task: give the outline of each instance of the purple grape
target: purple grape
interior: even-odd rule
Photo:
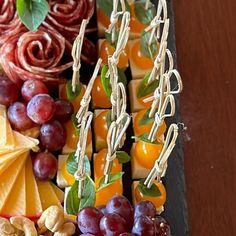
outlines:
[[[164,218],[160,216],[157,216],[154,220],[155,231],[157,236],[171,236],[171,232],[170,227]]]
[[[62,122],[65,122],[71,119],[71,115],[73,114],[74,110],[73,106],[69,101],[61,99],[55,101],[56,109],[55,108],[54,118]]]
[[[141,216],[137,218],[136,218],[133,226],[132,233],[138,236],[154,236],[155,234],[155,229],[153,221],[148,217],[146,216]]]
[[[84,207],[79,213],[77,217],[77,223],[79,228],[82,233],[87,234],[92,234],[96,235],[100,234],[100,226],[99,226],[101,218],[103,217],[103,215],[97,208],[93,207]]]
[[[4,77],[0,76],[0,104],[7,106],[11,105],[14,102],[18,100],[20,94],[19,89],[16,84],[15,84],[12,82],[6,77]]]
[[[53,98],[46,94],[37,94],[39,95],[35,95],[30,101],[27,106],[27,114],[31,120],[38,124],[44,124],[50,120],[51,120],[54,114],[55,110],[55,103],[53,99]]]
[[[33,127],[34,125],[33,121],[27,116],[27,111],[26,106],[24,103],[18,102],[14,102],[8,109],[8,113],[7,111],[8,118],[13,128],[19,131],[24,131],[28,129]]]
[[[103,214],[104,216],[107,212],[106,207],[105,205],[100,205],[102,206],[97,206],[97,210],[98,208]]]
[[[119,215],[115,213],[106,213],[102,218],[100,222],[100,229],[101,233],[105,236],[118,236],[122,233],[126,232],[126,223],[124,219]]]
[[[143,201],[139,202],[135,207],[134,216],[136,218],[143,215],[147,216],[151,218],[154,218],[156,214],[156,208],[154,204],[152,202],[148,201]]]
[[[40,133],[40,139],[42,146],[50,151],[57,151],[62,149],[66,142],[66,132],[64,128],[59,121],[57,121],[55,120],[41,126]]]

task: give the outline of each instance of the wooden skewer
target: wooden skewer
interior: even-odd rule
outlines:
[[[88,20],[84,19],[81,24],[80,29],[79,35],[76,38],[73,44],[72,50],[71,54],[74,61],[73,66],[72,86],[72,91],[74,92],[76,91],[76,87],[79,83],[80,77],[80,71],[81,63],[80,59],[82,48],[84,37],[86,27],[88,23]]]
[[[165,175],[167,167],[167,162],[170,155],[175,146],[178,135],[178,126],[175,124],[171,124],[168,130],[168,132],[165,141],[164,146],[159,157],[155,162],[155,164],[153,168],[151,170],[144,183],[148,188],[152,188],[151,187],[155,179],[159,182],[162,176],[163,177]]]

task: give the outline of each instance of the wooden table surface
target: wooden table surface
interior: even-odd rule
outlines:
[[[178,67],[183,79],[184,85],[184,90],[181,96],[181,109],[183,121],[187,127],[184,151],[189,221],[190,236],[236,236],[236,114],[236,0],[199,0],[195,1],[175,0],[174,1],[177,53],[178,61]]]

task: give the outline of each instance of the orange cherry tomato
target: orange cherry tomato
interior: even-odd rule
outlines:
[[[77,133],[72,121],[69,121],[65,123],[64,126],[66,130],[67,136],[66,141],[66,145],[70,148],[75,150],[76,148],[77,150],[77,144],[79,140],[79,135]],[[92,136],[91,129],[89,129],[87,139],[87,145],[89,145],[90,144],[92,140]]]
[[[139,124],[140,120],[142,119],[144,115],[147,111],[149,109],[144,109],[140,111],[135,115],[133,122],[134,130],[136,136],[139,136],[145,133],[150,133],[153,123],[150,123],[142,125]],[[167,127],[166,126],[165,122],[163,122],[159,128],[156,137],[158,138],[165,133]]]
[[[101,77],[99,76],[95,79],[94,84],[92,90],[92,96],[93,102],[95,106],[95,107],[104,108],[110,108],[111,106],[111,104],[109,98],[105,92],[101,81]]]
[[[163,143],[162,142],[154,143],[149,143],[142,140],[138,140],[134,148],[134,157],[138,162],[139,164],[148,169],[150,169],[154,166],[155,162],[159,157],[160,154],[163,147]]]
[[[106,15],[104,13],[98,6],[97,9],[97,21],[102,24],[105,28],[109,28],[108,27],[110,23],[110,18]]]
[[[115,182],[108,186],[96,192],[96,199],[95,206],[97,206],[106,205],[112,196],[116,195],[117,194],[121,195],[123,194],[123,190],[122,181],[119,179],[115,181]],[[95,183],[97,187],[99,184],[100,179]]]
[[[98,153],[94,159],[94,177],[95,181],[99,179],[99,178],[103,176],[103,173],[106,160],[107,149],[102,149],[102,150],[98,152]],[[115,159],[112,166],[111,173],[115,173],[123,171],[122,170],[122,165],[119,163],[118,159]]]
[[[154,183],[158,188],[160,191],[161,195],[157,197],[153,197],[144,195],[140,192],[138,187],[137,185],[134,191],[135,191],[135,197],[137,202],[143,201],[146,200],[150,201],[157,207],[155,208],[159,208],[165,204],[166,200],[166,190],[164,186],[161,182],[154,181]]]
[[[79,110],[80,106],[80,103],[83,96],[85,92],[85,89],[83,85],[81,83],[81,88],[80,93],[76,98],[75,100],[71,101],[72,105],[73,105],[74,109],[75,112]],[[68,100],[67,95],[66,88],[66,84],[64,84],[60,91],[60,98],[62,98],[66,100]]]
[[[112,46],[110,44],[107,40],[104,40],[101,45],[99,55],[102,60],[103,64],[108,64],[108,56],[112,55],[115,51],[115,48]],[[125,51],[126,52],[122,52],[119,58],[118,67],[118,68],[123,69],[121,68],[126,68],[128,64],[128,46],[126,46]]]
[[[107,119],[107,115],[109,111],[110,110],[104,110],[106,111],[102,111],[95,119],[94,124],[94,131],[96,135],[105,140],[106,140],[108,131]]]
[[[74,175],[71,175],[68,171],[67,173],[66,165],[67,167],[66,163],[67,162],[65,162],[62,167],[61,169],[61,173],[63,177],[67,182],[71,187],[74,183],[75,181]]]
[[[153,63],[152,59],[149,58],[143,55],[140,49],[140,41],[136,41],[133,45],[130,52],[130,59],[132,59],[136,66],[140,68],[141,69],[145,70],[152,69],[154,64]]]
[[[136,18],[134,8],[134,4],[131,4],[130,6],[131,12],[130,27],[131,32],[137,33],[141,33],[145,28],[147,26],[143,24]]]

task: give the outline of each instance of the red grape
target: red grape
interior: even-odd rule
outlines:
[[[97,206],[97,209],[101,211],[103,214],[104,215],[107,213],[106,208],[106,206],[104,205],[100,205],[102,206]]]
[[[147,216],[151,218],[155,217],[156,213],[156,208],[152,202],[148,201],[142,201],[138,203],[135,207],[134,217],[136,218],[142,215],[143,215]]]
[[[8,118],[13,128],[19,131],[23,131],[28,129],[34,126],[34,124],[32,120],[27,116],[27,111],[26,106],[24,103],[18,102],[14,102],[8,109],[8,113],[7,111],[8,117]]]
[[[122,233],[126,232],[126,223],[124,219],[119,215],[115,213],[106,213],[102,218],[100,222],[100,227],[101,233],[105,236],[118,236]]]
[[[35,95],[30,101],[27,106],[27,113],[30,118],[36,123],[39,124],[44,124],[50,120],[53,116],[55,111],[55,103],[53,99],[49,95],[45,94],[37,94],[39,95]]]
[[[170,228],[168,224],[164,218],[160,216],[157,216],[154,220],[155,231],[157,236],[171,236],[171,233]]]
[[[91,207],[84,207],[79,213],[77,217],[77,220],[78,226],[81,232],[85,234],[93,234],[97,235],[100,234],[100,229],[99,225],[100,221],[103,216],[103,215],[97,208]]]
[[[57,151],[61,149],[62,149],[66,142],[66,132],[64,128],[59,121],[58,121],[55,120],[41,126],[40,133],[40,139],[42,146],[50,151]]]
[[[146,216],[141,216],[137,218],[136,217],[132,231],[132,233],[138,236],[154,236],[155,234],[155,229],[153,221],[148,217]]]
[[[135,235],[127,232],[125,233],[123,233],[118,236],[131,236]]]
[[[73,105],[68,101],[66,100],[60,99],[56,101],[55,100],[56,110],[55,108],[54,118],[62,122],[66,122],[66,121],[70,120],[72,113],[73,115],[74,110]]]
[[[6,77],[0,77],[0,104],[7,106],[8,106],[14,102],[17,101],[18,98],[20,93],[18,87]]]
[[[39,180],[43,181],[47,180],[51,180],[55,177],[57,170],[57,161],[56,157],[52,154],[48,152],[44,152],[37,154],[38,155],[34,158],[33,165],[33,169],[35,177]]]
[[[48,90],[46,86],[43,82],[36,80],[28,80],[26,81],[25,81],[21,89],[21,93],[23,98],[26,102],[29,102],[32,98],[34,96],[40,94],[48,94]]]
[[[126,223],[126,224],[128,227],[128,229],[131,229],[133,224],[133,208],[128,199],[125,197],[121,195],[116,195],[112,197],[107,204],[106,209],[108,213],[114,213],[118,214],[125,219]]]

